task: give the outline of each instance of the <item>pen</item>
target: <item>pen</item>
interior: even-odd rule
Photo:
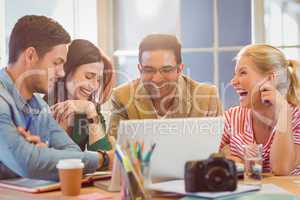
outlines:
[[[135,141],[134,145],[135,155],[137,159],[138,157],[138,143],[136,142]]]
[[[133,144],[129,142],[128,141],[128,145],[129,147],[127,148],[128,152],[127,154],[129,155],[131,161],[134,168],[134,169],[141,180],[142,177],[141,168],[140,162],[136,156]]]
[[[151,148],[144,157],[144,162],[150,162],[151,157],[156,146],[156,143],[155,143],[153,144],[152,144]]]
[[[144,141],[142,141],[141,150],[142,148],[142,154],[144,151]]]
[[[120,146],[117,144],[115,150],[115,154],[120,162],[123,163],[124,155],[122,151],[121,150]]]
[[[29,117],[26,123],[25,131],[27,132],[29,130],[32,120],[32,115],[33,114],[29,113]]]
[[[142,146],[139,142],[138,144],[137,149],[137,157],[140,162],[142,159]]]
[[[43,139],[44,140],[44,144],[45,142],[48,146],[49,144],[49,136],[47,135],[45,135]]]
[[[136,151],[134,146],[131,142],[129,145],[130,145],[130,149],[132,157],[134,157],[136,159],[137,158],[136,155]]]

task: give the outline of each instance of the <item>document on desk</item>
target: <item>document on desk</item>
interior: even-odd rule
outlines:
[[[41,180],[24,178],[13,178],[11,179],[4,179],[0,180],[0,187],[8,188],[31,193],[38,193],[51,191],[60,189],[60,185],[59,182]],[[111,177],[111,171],[99,171],[101,172],[96,172],[89,174],[84,175],[83,180],[82,178],[82,183],[87,183],[92,182],[95,180],[106,179]]]
[[[299,197],[296,195],[290,193],[284,189],[273,184],[263,184],[261,190],[257,192],[243,193],[233,196],[229,196],[221,198],[223,200],[248,200],[252,199],[259,200],[299,200]],[[208,198],[198,197],[193,197],[187,196],[179,200],[205,200]]]
[[[237,190],[236,190],[232,192],[205,192],[189,193],[185,192],[184,181],[185,180],[176,180],[172,181],[164,182],[152,184],[147,188],[153,190],[165,192],[172,192],[185,195],[197,197],[212,198],[216,198],[230,196],[237,195],[242,193],[254,191],[258,191],[260,188],[259,186],[243,185],[238,185]]]

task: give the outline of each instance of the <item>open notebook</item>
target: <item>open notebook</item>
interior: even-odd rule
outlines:
[[[24,178],[14,178],[12,179],[6,179],[0,180],[0,187],[8,188],[31,193],[38,193],[56,190],[60,189],[60,185],[59,182],[40,180]],[[83,176],[82,183],[84,184],[93,182],[95,180],[106,179],[111,177],[111,171],[103,171],[99,172],[96,172],[91,174],[87,174]]]

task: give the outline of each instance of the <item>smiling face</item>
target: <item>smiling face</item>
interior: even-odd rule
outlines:
[[[177,81],[182,71],[183,65],[177,65],[175,56],[172,50],[154,50],[152,51],[147,51],[143,52],[141,62],[138,67],[141,73],[142,80],[145,88],[153,99],[165,97],[171,93],[177,86]]]
[[[241,56],[237,61],[236,63],[234,76],[232,80],[231,81],[231,85],[233,86],[240,98],[240,104],[241,106],[250,108],[261,101],[259,89],[261,83],[262,84],[266,79],[266,75],[261,74],[256,68],[255,64],[251,59],[251,58],[245,56]]]
[[[95,92],[99,91],[100,89],[101,81],[103,77],[103,73],[104,67],[103,62],[94,62],[96,63],[92,63],[81,65],[72,73],[68,74],[66,86],[69,97],[69,99],[78,100],[90,100],[91,95]]]

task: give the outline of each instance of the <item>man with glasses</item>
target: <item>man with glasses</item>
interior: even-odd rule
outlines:
[[[137,119],[150,119],[173,118],[198,117],[211,116],[217,116],[221,114],[221,106],[216,87],[208,84],[199,83],[182,74],[184,66],[181,59],[181,45],[175,36],[163,34],[152,34],[145,37],[140,44],[139,49],[139,60],[138,69],[140,73],[140,77],[136,80],[120,86],[114,90],[111,101],[113,106],[108,133],[116,137],[118,127],[120,120]]]

